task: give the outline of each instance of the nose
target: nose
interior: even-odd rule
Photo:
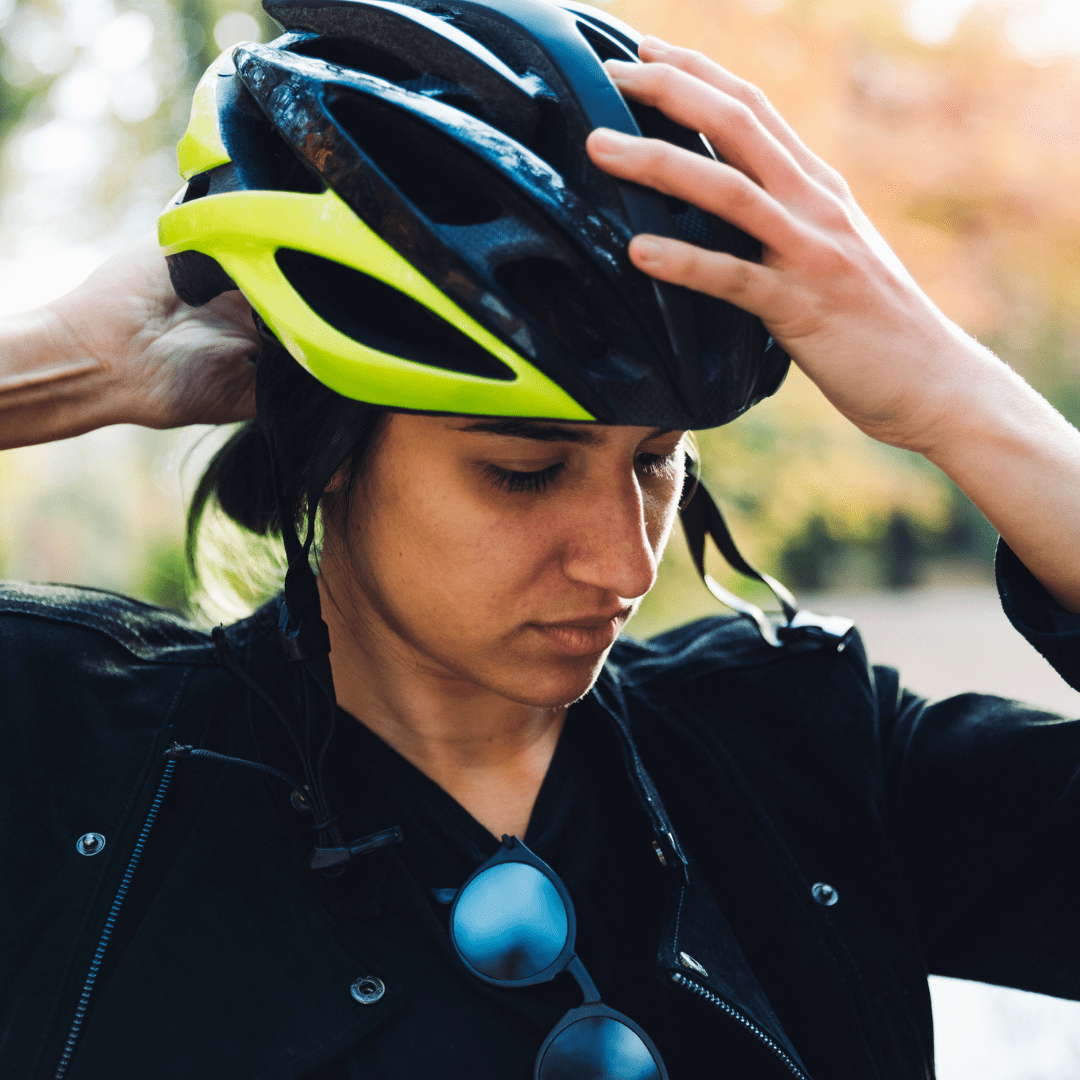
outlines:
[[[655,581],[662,545],[659,540],[664,526],[649,519],[663,515],[648,504],[634,473],[620,475],[615,482],[610,476],[607,483],[589,487],[579,493],[575,511],[565,519],[569,537],[565,550],[563,570],[572,580],[604,591],[625,600],[634,600],[648,592]]]

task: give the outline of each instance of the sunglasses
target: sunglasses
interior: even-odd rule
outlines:
[[[561,879],[518,838],[504,835],[499,850],[472,874],[458,892],[450,913],[450,935],[457,953],[472,974],[490,984],[501,986],[529,986],[551,981],[565,970],[573,976],[585,999],[581,1007],[568,1011],[544,1040],[534,1064],[534,1080],[668,1080],[668,1073],[654,1044],[645,1031],[630,1018],[602,1004],[598,990],[575,952],[576,916],[569,894]]]

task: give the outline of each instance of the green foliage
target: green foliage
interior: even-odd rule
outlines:
[[[11,129],[22,119],[25,109],[34,96],[34,90],[14,86],[0,77],[0,145],[6,137]],[[0,58],[4,50],[0,49]]]
[[[948,512],[939,524],[928,525],[904,509],[894,509],[873,522],[873,531],[862,538],[835,534],[821,515],[811,515],[799,532],[786,538],[779,557],[781,578],[793,590],[810,592],[849,588],[905,589],[924,584],[936,566],[949,564],[954,572],[989,579],[998,535],[967,497],[953,485],[947,482]]]
[[[185,614],[189,613],[192,585],[182,544],[165,540],[152,547],[148,555],[142,579],[135,591],[135,595],[159,606]]]

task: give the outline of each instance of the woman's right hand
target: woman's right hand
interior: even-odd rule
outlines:
[[[197,423],[224,423],[254,417],[254,356],[259,342],[249,304],[239,292],[226,293],[200,308],[191,308],[176,296],[156,240],[146,239],[106,261],[79,287],[47,306],[63,321],[77,349],[112,370],[128,401],[128,421],[158,429]]]
[[[248,303],[239,292],[225,293],[201,308],[190,308],[176,296],[157,242],[148,238],[119,253],[93,272],[81,286],[37,310],[0,321],[0,448],[49,441],[114,423],[133,423],[157,429],[197,423],[225,423],[254,417],[254,362],[259,340]]]

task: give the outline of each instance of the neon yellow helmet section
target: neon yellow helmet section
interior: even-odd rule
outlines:
[[[194,92],[189,123],[184,135],[177,146],[177,160],[180,174],[185,180],[231,160],[222,140],[217,102],[218,79],[235,75],[232,59],[233,49],[224,51],[205,71]]]
[[[539,417],[568,420],[594,419],[559,386],[474,320],[373,231],[330,189],[318,195],[275,191],[241,191],[209,196],[172,206],[159,218],[159,240],[166,256],[194,249],[215,259],[238,286],[286,348],[317,380],[344,396],[382,406],[468,414]],[[287,281],[274,257],[281,247],[302,251],[335,261],[376,278],[408,295],[454,326],[514,372],[514,380],[493,379],[430,366],[370,348],[335,329],[314,313]]]

